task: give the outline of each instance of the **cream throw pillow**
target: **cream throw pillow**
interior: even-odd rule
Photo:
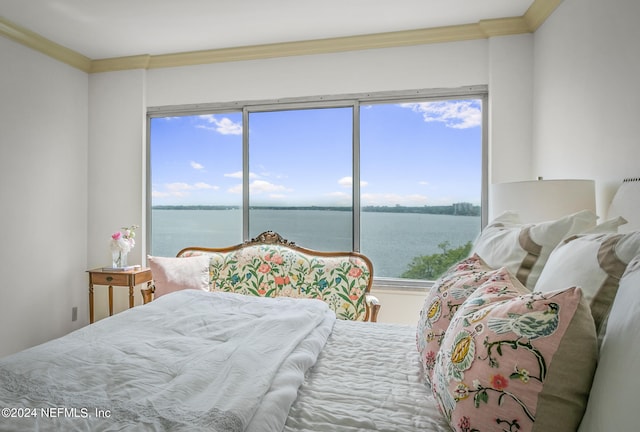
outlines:
[[[525,225],[520,223],[518,215],[512,212],[507,212],[495,219],[482,231],[477,239],[471,252],[478,255],[492,268],[506,267],[513,274],[530,290],[534,288],[542,270],[551,252],[563,239],[582,232],[595,226],[597,217],[593,212],[585,210],[564,217],[557,220]]]
[[[587,301],[590,305],[597,329],[600,330],[608,315],[619,285],[620,280],[628,264],[635,256],[640,254],[640,232],[633,232],[626,234],[618,233],[579,235],[568,238],[552,252],[538,280],[535,291],[548,292],[570,286],[580,286]]]
[[[182,257],[177,258],[169,257],[160,257],[148,256],[148,261],[154,281],[155,287],[154,298],[179,290],[190,289],[209,291],[209,263],[210,259],[208,255],[198,255],[200,256]]]
[[[633,431],[638,430],[638,385],[637,372],[640,368],[640,291],[640,255],[630,263],[620,282],[618,292],[612,306],[607,325],[607,330],[602,343],[598,365],[594,378],[587,408],[578,432]]]

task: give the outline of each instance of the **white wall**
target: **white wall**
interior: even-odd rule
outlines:
[[[419,319],[420,313],[424,303],[428,288],[407,290],[397,289],[381,288],[375,289],[371,291],[378,299],[382,306],[379,312],[377,321],[385,323],[397,323],[409,325],[416,325]]]
[[[564,0],[554,13],[535,34],[534,63],[533,168],[536,174],[549,178],[587,178],[596,180],[598,214],[604,216],[614,192],[624,178],[640,176],[640,149],[638,121],[640,117],[640,58],[638,44],[640,40],[640,3],[636,0]]]
[[[88,174],[89,194],[88,225],[89,235],[88,262],[91,267],[99,267],[110,264],[111,257],[109,243],[112,233],[126,226],[137,225],[143,227],[145,203],[146,143],[145,70],[134,70],[90,75],[89,81],[89,145]],[[129,264],[139,264],[143,263],[144,228],[136,232],[137,245],[129,255]]]
[[[223,63],[177,68],[155,69],[148,71],[147,105],[153,106],[283,98],[425,88],[444,88],[487,83],[487,44],[485,40],[476,41],[381,49],[341,53],[291,57],[251,61]]]
[[[531,172],[532,117],[533,69],[533,34],[515,36],[497,37],[489,39],[488,71],[489,75],[489,184],[534,179],[535,175]]]
[[[86,74],[7,39],[0,38],[0,223],[2,232],[0,249],[0,357],[64,334],[85,324],[88,305],[86,277],[87,217],[87,163],[88,99]],[[78,321],[71,322],[73,305],[78,307]]]

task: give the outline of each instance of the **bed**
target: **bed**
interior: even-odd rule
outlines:
[[[493,220],[475,241],[471,255],[450,268],[427,293],[417,326],[340,320],[326,302],[308,298],[266,297],[192,289],[175,291],[51,341],[0,360],[0,431],[341,431],[568,431],[593,432],[636,430],[635,405],[638,381],[640,330],[640,231],[617,232],[625,220],[617,216],[597,224],[593,213],[581,212],[538,224],[521,224],[515,214],[507,213]]]
[[[258,431],[281,430],[294,431],[351,430],[449,430],[440,418],[432,396],[421,379],[415,347],[415,327],[337,320],[325,303],[316,300],[250,297],[237,294],[185,290],[166,295],[144,306],[131,309],[65,336],[0,360],[0,403],[7,411],[0,420],[1,431],[39,430],[92,431],[128,430],[137,431]]]

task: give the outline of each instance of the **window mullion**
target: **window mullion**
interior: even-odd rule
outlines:
[[[353,208],[352,210],[353,224],[352,228],[353,232],[352,237],[353,245],[352,243],[353,250],[359,252],[360,250],[360,209],[361,205],[360,192],[360,112],[360,103],[355,103],[353,107],[353,147],[352,198]]]
[[[242,205],[242,236],[244,242],[250,240],[249,235],[250,231],[249,222],[249,194],[250,190],[249,155],[249,112],[247,107],[243,107],[242,132],[242,148],[243,146],[242,155]]]

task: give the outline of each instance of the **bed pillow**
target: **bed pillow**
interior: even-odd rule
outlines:
[[[475,289],[488,279],[496,270],[490,269],[477,255],[473,256],[462,261],[453,266],[434,283],[426,297],[424,303],[417,326],[416,339],[425,381],[430,382],[437,352],[451,319],[458,308]]]
[[[210,258],[206,255],[198,255],[200,256],[181,257],[177,258],[167,257],[148,256],[148,262],[151,270],[155,285],[154,298],[179,290],[190,289],[209,291],[209,266]]]
[[[501,430],[525,432],[561,432],[576,431],[584,412],[596,364],[597,350],[595,327],[580,288],[575,287],[543,294],[527,292],[517,279],[505,271],[501,271],[480,287],[464,302],[452,320],[436,359],[432,389],[442,412],[452,428],[457,431],[478,431]]]
[[[640,232],[633,232],[625,234],[594,234],[573,236],[561,243],[551,254],[537,282],[536,290],[546,292],[556,290],[568,286],[580,286],[587,301],[590,305],[598,332],[604,325],[618,288],[619,282],[628,264],[635,256],[640,254]]]
[[[588,405],[578,432],[627,431],[637,430],[638,388],[637,372],[640,368],[640,353],[638,349],[640,343],[640,256],[632,260],[621,280],[617,295],[613,303],[607,324],[607,330],[602,343],[598,366],[595,374]]]
[[[583,232],[582,234],[588,234],[611,233],[617,233],[620,226],[627,224],[629,222],[621,216],[618,216],[599,223],[594,227]]]
[[[512,212],[506,212],[497,218],[484,228],[474,243],[472,253],[478,254],[490,267],[495,268],[505,267],[531,290],[535,287],[538,278],[552,250],[565,238],[582,232],[595,226],[597,217],[593,212],[585,210],[556,220],[532,224],[521,224],[516,214]]]

